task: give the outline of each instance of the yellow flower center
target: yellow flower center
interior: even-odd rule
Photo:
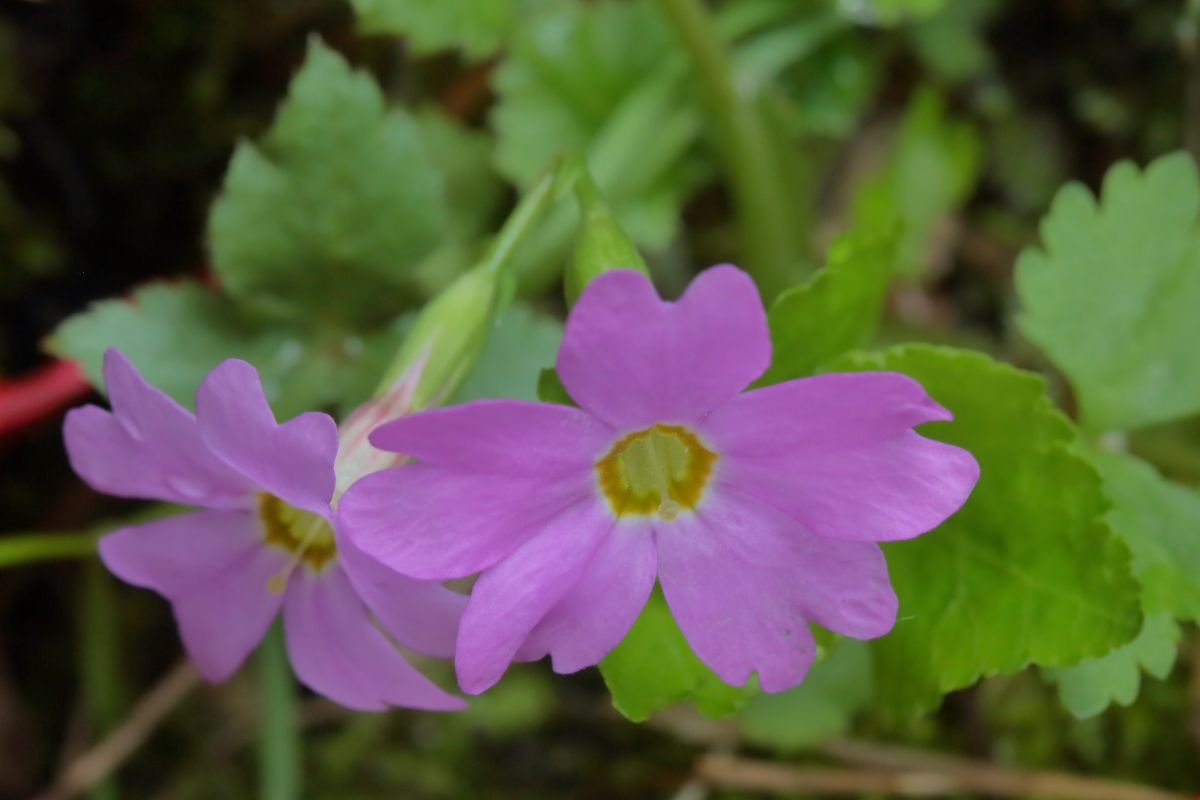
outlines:
[[[628,434],[619,439],[595,465],[600,487],[616,515],[655,515],[667,521],[675,519],[681,511],[694,509],[701,499],[718,456],[705,447],[694,433],[679,425],[656,424],[648,428]]]
[[[267,544],[283,548],[290,553],[291,557],[283,569],[268,580],[267,587],[273,593],[282,594],[286,587],[288,577],[300,562],[306,562],[314,571],[319,571],[336,556],[336,547],[332,527],[324,518],[310,512],[296,508],[269,494],[263,492],[259,497],[259,517],[263,524],[264,538]]]

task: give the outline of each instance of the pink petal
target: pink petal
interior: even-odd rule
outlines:
[[[264,545],[258,522],[251,513],[236,511],[205,511],[189,513],[118,530],[100,539],[99,554],[109,570],[128,583],[154,590],[171,601],[183,642],[188,653],[206,679],[217,683],[229,677],[260,641],[283,600],[266,589],[267,580],[286,563],[287,553]]]
[[[721,458],[716,478],[782,510],[812,532],[836,539],[879,541],[911,538],[937,526],[964,504],[979,475],[978,464],[968,451],[916,435],[911,427],[926,421],[950,420],[950,414],[930,399],[917,382],[899,373],[875,372],[822,375],[788,382],[745,393],[714,412],[699,428]]]
[[[466,596],[450,590],[437,582],[421,581],[403,576],[362,552],[345,536],[339,533],[337,540],[338,553],[342,564],[356,592],[379,622],[396,641],[420,653],[441,658],[452,658],[460,619],[467,602]]]
[[[611,444],[616,435],[611,428],[583,411],[567,406],[511,400],[481,400],[464,405],[437,409],[398,418],[375,429],[370,441],[377,447],[407,454],[427,464],[479,473],[507,475],[559,477],[566,474],[586,472]]]
[[[289,583],[284,607],[284,625],[289,656],[298,678],[312,690],[351,709],[374,711],[396,706],[429,710],[457,710],[465,707],[465,701],[445,692],[416,670],[371,622],[367,609],[357,595],[343,569],[335,566],[316,574],[306,571],[295,573]]]
[[[475,584],[460,627],[455,662],[460,687],[469,694],[478,694],[497,682],[514,658],[525,638],[552,608],[578,584],[598,547],[615,525],[615,521],[597,500],[587,500],[577,504],[541,526],[538,534],[497,565],[486,571]]]
[[[203,444],[193,415],[155,387],[146,383],[127,359],[116,349],[105,352],[104,365],[105,384],[114,409],[113,414],[91,405],[69,411],[64,426],[64,440],[73,469],[93,488],[108,494],[220,508],[245,508],[255,485],[224,462]]]
[[[762,688],[773,693],[800,683],[812,660],[815,648],[807,620],[856,638],[870,638],[884,634],[893,626],[898,603],[888,580],[886,564],[877,544],[839,541],[813,535],[784,514],[733,489],[717,488],[695,514],[686,514],[657,530],[659,576],[669,608],[696,654],[726,682],[740,686],[756,671]]]
[[[335,484],[334,465],[338,447],[336,423],[326,414],[311,412],[302,414],[282,424],[277,423],[264,394],[256,370],[244,361],[230,359],[221,363],[208,374],[197,391],[197,414],[201,435],[210,448],[268,492],[290,504],[327,517]]]
[[[653,588],[656,574],[656,554],[651,526],[623,523],[615,528],[602,542],[577,583],[539,622],[520,649],[516,660],[536,660],[550,654],[555,672],[568,674],[598,663],[625,637],[645,605]]]
[[[570,479],[554,480],[481,474],[416,463],[374,473],[355,482],[338,503],[338,528],[363,552],[402,574],[425,580],[442,580],[475,574],[502,560],[573,503],[594,495],[591,469]]]
[[[765,371],[770,361],[770,343],[765,314],[757,291],[749,276],[732,266],[713,267],[695,278],[683,296],[675,303],[660,300],[649,280],[639,273],[624,270],[605,273],[590,282],[569,316],[557,361],[558,376],[579,406],[619,428],[636,428],[662,421],[692,421],[724,403]]]

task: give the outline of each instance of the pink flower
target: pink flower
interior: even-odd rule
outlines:
[[[114,531],[100,540],[100,556],[112,572],[129,583],[157,591],[171,602],[186,650],[205,678],[216,683],[229,677],[261,639],[281,607],[289,656],[299,679],[314,690],[347,707],[373,711],[392,705],[441,710],[463,708],[462,700],[444,692],[410,665],[371,618],[397,641],[417,651],[439,657],[450,656],[465,598],[439,585],[400,576],[364,556],[331,527],[338,435],[336,424],[327,414],[307,413],[277,425],[252,365],[236,360],[225,361],[210,372],[198,389],[195,416],[145,381],[123,355],[112,349],[105,354],[104,377],[113,412],[89,405],[69,412],[63,430],[72,467],[90,486],[109,494],[187,504],[205,509]]]
[[[646,277],[631,271],[607,272],[590,283],[568,320],[556,367],[563,384],[580,407],[498,400],[430,411],[386,423],[371,437],[376,446],[410,454],[418,463],[369,475],[351,487],[338,508],[345,531],[363,550],[403,574],[428,580],[480,573],[461,623],[455,657],[460,686],[472,694],[494,685],[512,660],[552,656],[554,670],[565,674],[596,663],[628,632],[658,579],[677,623],[699,657],[725,681],[740,685],[755,671],[764,690],[779,691],[801,682],[815,651],[808,620],[857,639],[881,636],[893,627],[897,606],[878,541],[909,538],[934,528],[963,504],[979,474],[969,452],[916,435],[913,425],[951,417],[909,377],[894,373],[827,374],[738,394],[770,364],[770,342],[762,304],[749,277],[728,265],[703,272],[676,303],[661,301]]]

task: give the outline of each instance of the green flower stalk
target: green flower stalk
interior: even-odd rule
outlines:
[[[511,296],[513,278],[508,269],[513,253],[542,215],[552,199],[558,169],[549,172],[520,202],[502,228],[488,254],[481,263],[461,276],[422,309],[377,390],[377,397],[385,397],[401,388],[408,401],[408,411],[415,411],[437,404],[451,396],[474,366],[496,316]]]

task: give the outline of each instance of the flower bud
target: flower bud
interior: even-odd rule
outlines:
[[[572,261],[564,277],[564,286],[568,305],[573,305],[587,283],[601,273],[614,269],[633,269],[649,276],[647,266],[630,238],[620,226],[611,210],[584,167],[580,166],[580,170],[574,185],[576,197],[579,204],[581,218]]]

